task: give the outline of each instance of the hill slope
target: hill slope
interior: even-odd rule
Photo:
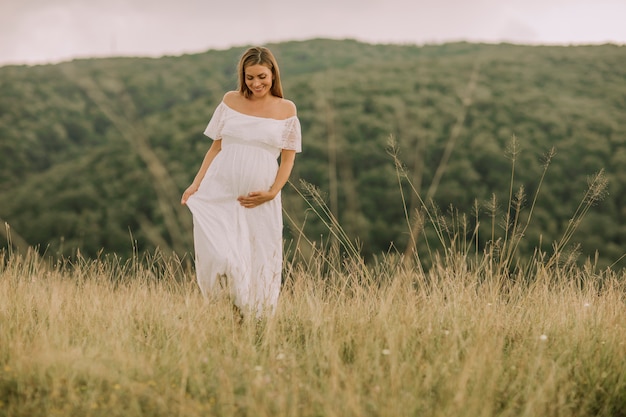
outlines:
[[[302,179],[319,187],[348,235],[359,241],[366,255],[377,254],[393,245],[403,252],[410,236],[394,163],[386,151],[390,134],[397,140],[399,156],[414,187],[425,201],[430,197],[445,211],[451,205],[471,218],[476,201],[480,207],[479,247],[492,238],[487,200],[498,197],[496,223],[502,223],[509,199],[512,166],[509,149],[513,135],[518,139],[513,189],[524,186],[526,217],[543,171],[542,156],[554,147],[557,151],[549,167],[519,251],[527,256],[541,241],[545,249],[562,236],[583,197],[589,176],[603,169],[609,182],[608,195],[588,213],[572,240],[586,256],[598,250],[603,266],[619,258],[626,249],[626,119],[626,49],[616,46],[547,47],[458,43],[418,47],[409,45],[372,45],[351,41],[315,40],[270,45],[280,61],[286,96],[296,102],[303,129],[304,151],[297,161],[292,183]],[[235,67],[241,48],[178,57],[80,60],[56,65],[0,68],[0,218],[11,225],[12,235],[51,254],[71,255],[79,248],[84,255],[95,256],[101,251],[128,254],[134,249],[147,251],[157,246],[183,254],[192,248],[190,214],[177,204],[180,193],[192,179],[210,142],[201,134],[224,91],[235,88]],[[292,188],[284,192],[286,214],[314,240],[328,232],[320,220],[306,211],[307,205]],[[403,186],[409,214],[420,204],[406,181]],[[501,228],[492,237],[504,236]]]

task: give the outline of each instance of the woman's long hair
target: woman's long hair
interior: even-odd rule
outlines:
[[[248,99],[252,94],[245,82],[245,70],[248,66],[255,65],[263,65],[270,69],[272,73],[272,85],[270,91],[273,96],[283,98],[283,93],[278,64],[273,54],[268,48],[262,47],[251,47],[243,54],[239,62],[238,69],[238,91]]]

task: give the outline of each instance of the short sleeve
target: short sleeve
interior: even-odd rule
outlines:
[[[298,117],[293,117],[286,120],[284,131],[283,132],[281,144],[281,148],[287,150],[294,150],[297,152],[302,152],[301,143],[302,140],[301,135],[301,126]]]
[[[221,140],[221,133],[224,126],[225,116],[226,110],[226,106],[222,101],[216,109],[205,130],[204,134],[212,139],[217,140]]]

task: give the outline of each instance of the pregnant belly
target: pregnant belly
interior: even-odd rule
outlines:
[[[278,167],[277,161],[269,152],[248,146],[229,146],[222,149],[214,161],[215,163],[216,175],[233,193],[235,197],[246,194],[253,191],[264,191],[269,189],[273,183],[275,179]]]

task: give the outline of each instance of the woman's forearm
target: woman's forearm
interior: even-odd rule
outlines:
[[[274,196],[278,194],[287,182],[289,178],[293,168],[295,162],[295,158],[296,152],[289,150],[283,150],[281,154],[281,160],[279,168],[274,182],[268,191]]]
[[[210,165],[215,157],[221,150],[221,140],[215,140],[205,155],[202,163],[200,168],[193,181],[192,184],[198,187],[202,181]]]
[[[204,159],[199,170],[194,179],[192,183],[183,193],[181,200],[181,204],[186,204],[190,196],[194,194],[198,190],[201,183],[209,167],[216,155],[220,152],[221,148],[221,140],[217,140],[213,142],[210,148],[205,155]]]

